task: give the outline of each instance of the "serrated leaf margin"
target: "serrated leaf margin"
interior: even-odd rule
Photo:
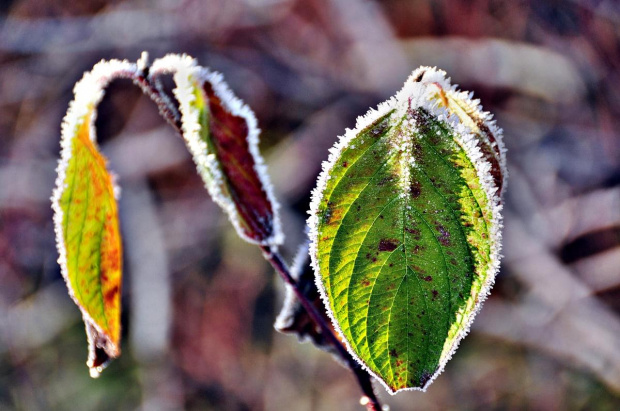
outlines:
[[[460,342],[468,333],[473,321],[489,294],[498,271],[501,257],[501,244],[502,214],[501,196],[490,174],[491,164],[485,161],[479,148],[476,133],[457,116],[431,98],[431,94],[436,93],[435,86],[439,86],[453,97],[463,101],[492,131],[496,138],[500,154],[500,164],[503,174],[503,181],[507,177],[505,149],[502,139],[502,130],[497,126],[490,113],[483,111],[478,100],[472,100],[473,94],[459,91],[457,85],[452,85],[445,71],[433,67],[421,66],[412,73],[405,82],[403,88],[388,100],[378,105],[377,109],[372,108],[364,115],[357,117],[355,129],[346,129],[344,135],[338,137],[338,141],[330,148],[328,159],[322,163],[322,169],[312,193],[308,220],[311,263],[315,273],[315,281],[333,325],[344,342],[349,352],[367,372],[378,380],[390,394],[414,390],[425,392],[429,386],[443,371],[445,366],[456,350]],[[394,390],[358,356],[345,336],[331,308],[327,292],[321,279],[318,256],[319,224],[319,207],[332,170],[344,151],[361,131],[392,110],[396,110],[396,116],[403,116],[409,106],[409,100],[416,107],[424,108],[437,119],[450,125],[455,132],[457,142],[464,150],[473,163],[488,200],[492,216],[490,264],[485,282],[477,298],[474,309],[468,313],[465,322],[465,327],[461,328],[454,338],[445,342],[436,372],[428,379],[423,387],[410,387]],[[468,304],[473,297],[469,297]]]

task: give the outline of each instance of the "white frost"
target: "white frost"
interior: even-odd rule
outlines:
[[[309,252],[315,275],[315,281],[333,324],[340,335],[351,355],[392,394],[406,390],[425,390],[443,370],[447,362],[455,351],[461,339],[467,334],[475,316],[489,293],[499,269],[501,246],[501,234],[502,222],[500,198],[496,193],[497,189],[490,173],[491,165],[484,159],[479,147],[479,142],[472,128],[466,125],[446,108],[441,106],[432,97],[439,87],[449,96],[465,105],[477,119],[483,121],[496,138],[500,153],[500,162],[504,183],[507,175],[505,164],[505,150],[502,140],[502,130],[497,127],[490,114],[482,110],[478,100],[472,100],[472,93],[459,92],[456,85],[451,84],[444,71],[429,67],[420,67],[411,74],[400,91],[395,96],[380,104],[377,109],[370,109],[365,115],[358,117],[355,130],[347,129],[330,150],[328,160],[322,163],[322,171],[318,177],[317,186],[313,191],[308,220],[310,244]],[[438,369],[422,388],[413,387],[393,391],[354,351],[339,325],[331,308],[327,293],[320,276],[318,256],[318,245],[319,207],[332,170],[346,148],[353,148],[351,142],[360,132],[391,110],[395,109],[394,118],[399,119],[405,117],[409,109],[424,108],[434,117],[450,126],[455,132],[458,144],[462,146],[473,163],[489,202],[487,206],[491,211],[491,245],[490,265],[475,308],[464,321],[465,326],[461,328],[451,345],[444,347]]]

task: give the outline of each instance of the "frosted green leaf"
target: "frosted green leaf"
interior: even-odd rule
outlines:
[[[60,267],[70,295],[81,311],[86,329],[89,353],[87,363],[92,377],[98,377],[111,359],[120,356],[121,316],[122,248],[116,198],[119,191],[114,182],[114,178],[107,168],[106,160],[99,150],[96,141],[95,122],[97,107],[103,96],[106,85],[117,77],[133,77],[138,71],[136,64],[125,61],[112,60],[100,62],[77,83],[74,89],[75,97],[71,103],[63,122],[61,143],[62,151],[58,167],[58,176],[52,202]]]
[[[501,132],[490,118],[468,94],[456,90],[441,71],[423,66],[414,72],[397,95],[359,119],[356,129],[348,130],[331,151],[329,161],[325,163],[314,193],[310,213],[311,256],[315,270],[317,284],[333,322],[353,356],[392,393],[406,389],[425,390],[441,371],[466,333],[478,309],[490,290],[499,266],[501,215],[501,192],[506,174]]]

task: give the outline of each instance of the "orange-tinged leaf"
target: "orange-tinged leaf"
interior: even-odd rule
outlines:
[[[93,377],[97,377],[110,360],[120,355],[121,279],[122,250],[116,199],[117,192],[112,174],[107,170],[105,157],[101,154],[95,142],[94,122],[96,114],[96,107],[103,95],[103,88],[112,79],[133,72],[135,65],[127,62],[112,61],[99,63],[75,87],[75,97],[64,120],[62,134],[62,157],[59,163],[57,185],[53,198],[53,204],[60,266],[71,296],[81,310],[84,319],[89,345],[88,365]]]

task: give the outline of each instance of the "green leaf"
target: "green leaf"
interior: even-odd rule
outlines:
[[[491,288],[499,265],[501,218],[501,189],[506,174],[501,132],[468,94],[458,92],[441,71],[423,67],[414,72],[397,95],[359,119],[356,129],[347,131],[333,149],[314,192],[310,215],[311,255],[319,288],[332,319],[353,356],[392,393],[405,389],[426,389],[443,368],[468,330],[475,314]]]
[[[194,59],[187,56],[169,55],[153,63],[152,71],[173,72],[176,85],[174,92],[180,106],[183,135],[205,185],[214,201],[219,204],[228,215],[239,236],[249,242],[275,247],[283,241],[278,214],[278,207],[264,163],[258,148],[260,130],[253,112],[231,92],[220,74],[197,65]]]
[[[121,277],[122,252],[116,198],[118,190],[115,186],[112,176],[106,167],[106,160],[96,146],[94,124],[97,106],[103,96],[103,89],[113,78],[129,76],[137,71],[136,65],[123,61],[114,60],[99,63],[75,85],[75,96],[64,119],[62,130],[62,152],[58,167],[58,176],[52,202],[55,213],[54,218],[61,270],[71,296],[82,312],[89,344],[88,366],[92,377],[97,377],[111,359],[120,355]]]

